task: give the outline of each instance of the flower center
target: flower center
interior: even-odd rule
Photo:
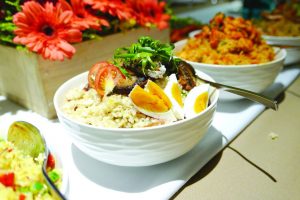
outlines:
[[[55,30],[51,27],[47,25],[46,25],[42,27],[42,32],[46,34],[48,36],[52,36],[54,31]]]
[[[38,0],[39,3],[43,5],[44,4],[47,2],[51,2],[55,5],[58,1],[59,0]]]
[[[78,13],[77,16],[78,17],[83,19],[84,17],[85,16],[81,13]]]

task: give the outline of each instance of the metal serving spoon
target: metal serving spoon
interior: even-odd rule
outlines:
[[[38,129],[33,125],[27,122],[23,121],[16,121],[9,127],[8,136],[8,141],[12,142],[16,147],[24,152],[24,153],[33,157],[37,157],[41,152],[45,155],[43,162],[42,169],[42,173],[44,177],[46,183],[49,188],[52,195],[55,199],[64,200],[66,199],[61,193],[57,187],[54,184],[49,177],[46,170],[48,159],[48,157],[50,153],[49,149],[48,149],[44,138]]]
[[[239,95],[251,100],[262,104],[269,108],[273,109],[274,110],[278,110],[278,108],[277,101],[271,99],[263,95],[247,90],[226,85],[214,82],[209,81],[198,76],[197,77],[198,79],[204,82],[209,84],[214,87],[218,89],[222,89],[225,91]]]

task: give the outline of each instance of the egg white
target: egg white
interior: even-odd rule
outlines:
[[[182,120],[180,119],[184,119],[184,114],[183,105],[181,106],[177,101],[175,96],[174,98],[174,95],[172,91],[174,84],[178,87],[179,87],[181,93],[181,88],[179,84],[175,74],[171,74],[164,90],[164,91],[169,98],[172,104],[172,108],[171,108],[173,112],[177,119]],[[183,100],[181,95],[180,93],[180,97],[183,103]]]
[[[174,114],[172,110],[170,110],[166,112],[153,112],[149,110],[144,109],[135,105],[134,105],[137,110],[144,114],[153,118],[165,120],[167,122],[172,122],[177,121],[177,119]]]
[[[183,107],[185,117],[187,118],[191,118],[201,113],[197,113],[194,108],[196,101],[197,97],[206,92],[209,94],[209,89],[210,85],[208,84],[202,84],[200,85],[195,87],[191,89],[186,97],[185,101],[184,102],[184,109]],[[207,108],[209,99],[209,97],[208,97],[206,102],[204,102],[205,104],[205,108]]]

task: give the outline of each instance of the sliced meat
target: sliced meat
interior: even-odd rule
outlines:
[[[178,67],[178,68],[177,76],[179,84],[181,84],[182,88],[185,90],[189,91],[194,87],[196,86],[196,75],[194,68],[188,63],[184,61],[180,61]]]
[[[136,84],[141,85],[139,86],[144,87],[147,82],[148,79],[146,77],[142,77],[132,76],[130,78],[126,78],[126,79],[119,82],[114,88],[112,92],[113,93],[117,94],[128,95]]]

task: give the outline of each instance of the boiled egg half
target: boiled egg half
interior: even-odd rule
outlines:
[[[165,93],[162,88],[152,81],[148,80],[146,85],[145,85],[144,89],[137,85],[133,88],[129,95],[129,97],[137,110],[144,114],[154,118],[161,119],[168,121],[175,121],[177,120],[171,108],[172,108],[172,104],[169,98]]]
[[[175,74],[171,74],[164,90],[166,94],[169,98],[172,104],[172,108],[171,108],[175,116],[178,120],[184,119],[184,112],[183,110],[184,104],[181,91],[182,91]]]
[[[184,113],[186,118],[191,118],[197,115],[206,109],[208,105],[209,99],[209,84],[202,84],[200,85],[195,87],[191,89],[185,99],[184,104],[184,109],[183,107]]]

